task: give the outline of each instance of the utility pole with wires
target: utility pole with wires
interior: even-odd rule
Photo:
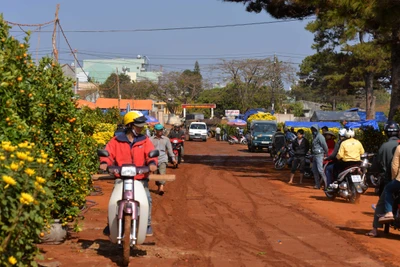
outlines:
[[[121,101],[120,90],[119,79],[118,68],[116,68],[116,72],[117,86],[118,102],[118,109],[120,112],[120,99]]]
[[[59,22],[58,14],[59,10],[59,8],[60,4],[57,4],[54,23],[54,28],[52,38],[53,53],[55,62],[59,63],[58,62],[58,52],[56,44],[56,32],[57,26]]]
[[[76,48],[73,52],[74,58],[74,71],[75,75],[73,76],[75,76],[74,89],[74,94],[76,95],[78,91],[78,86],[77,69],[77,52]]]

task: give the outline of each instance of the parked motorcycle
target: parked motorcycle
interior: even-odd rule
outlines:
[[[123,266],[129,266],[130,248],[135,245],[142,244],[145,240],[147,229],[148,214],[149,206],[146,192],[142,183],[134,179],[137,174],[149,173],[149,166],[137,167],[132,164],[125,164],[122,166],[111,166],[106,170],[111,174],[118,176],[115,181],[113,191],[109,201],[108,210],[108,222],[110,233],[109,237],[112,242],[123,246]],[[149,157],[154,158],[159,156],[159,150],[154,150],[149,153]],[[109,153],[105,150],[98,150],[98,156],[108,157]]]
[[[361,161],[360,165],[355,165],[347,168],[338,174],[337,180],[330,184],[328,189],[324,191],[327,198],[333,201],[338,196],[343,198],[353,203],[358,202],[361,195],[368,189],[368,185],[366,180],[367,176],[366,177],[367,169],[371,166],[368,159],[374,155],[365,153],[361,157]]]
[[[242,135],[240,138],[240,141],[236,136],[232,135],[228,137],[228,141],[230,145],[236,144],[240,144],[247,145],[247,141],[246,137]]]
[[[173,152],[177,161],[177,162],[174,166],[176,169],[178,166],[181,162],[181,149],[183,145],[184,141],[184,140],[176,138],[170,138],[170,140],[172,147]],[[172,158],[169,158],[169,161],[172,162]]]

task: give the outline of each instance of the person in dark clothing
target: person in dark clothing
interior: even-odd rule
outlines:
[[[384,127],[384,131],[386,135],[389,138],[388,141],[381,145],[378,154],[378,158],[377,162],[381,164],[378,166],[385,175],[384,181],[381,181],[380,196],[375,208],[373,223],[372,222],[373,229],[365,235],[374,237],[378,236],[378,228],[382,228],[382,222],[379,221],[380,215],[384,215],[386,213],[385,206],[385,200],[386,194],[384,188],[387,184],[391,182],[392,178],[392,161],[394,153],[396,149],[399,144],[399,136],[400,128],[398,124],[392,121],[388,121]]]
[[[282,132],[280,128],[278,128],[276,133],[272,136],[272,149],[271,154],[272,152],[273,156],[285,146],[286,142],[285,134]]]
[[[299,167],[300,175],[300,179],[299,183],[301,184],[302,182],[304,171],[305,156],[309,150],[309,141],[305,138],[304,137],[304,130],[301,129],[297,131],[297,137],[293,142],[292,144],[292,148],[294,152],[294,157],[291,170],[290,181],[289,179],[289,184],[293,184],[293,180],[296,169]]]

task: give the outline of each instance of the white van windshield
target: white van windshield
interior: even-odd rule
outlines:
[[[190,127],[190,129],[206,129],[206,125],[202,124],[191,124]]]

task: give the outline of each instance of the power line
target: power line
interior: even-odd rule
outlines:
[[[163,28],[133,29],[120,29],[98,30],[67,30],[63,32],[70,33],[108,33],[131,32],[146,32],[165,31],[188,30],[208,29],[223,28],[236,27],[255,26],[260,25],[277,24],[282,23],[300,21],[297,19],[290,19],[286,20],[275,21],[255,22],[247,23],[229,24],[215,25],[197,26],[177,27]],[[52,32],[50,31],[42,31],[45,32]],[[310,17],[305,19],[311,19]]]
[[[62,27],[59,22],[58,20],[57,23],[66,42],[71,52],[77,63],[81,69],[82,71],[88,79],[88,81],[94,85],[99,91],[99,86],[94,83],[89,81],[90,79],[90,78],[85,71],[76,57],[76,56],[64,32]],[[76,70],[76,65],[75,68]]]

